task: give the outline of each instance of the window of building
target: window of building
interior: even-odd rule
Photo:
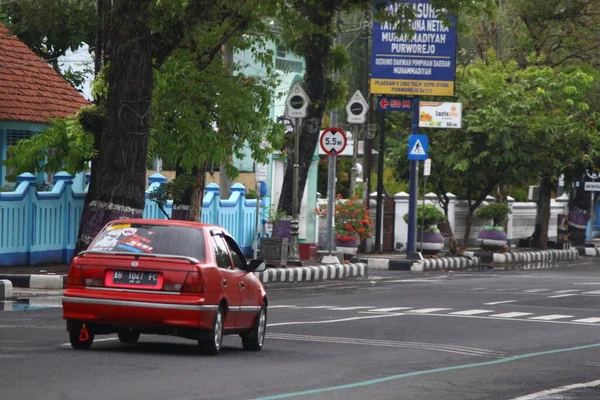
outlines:
[[[9,147],[17,144],[19,140],[28,139],[35,133],[27,130],[6,130],[6,153],[4,156],[4,160],[9,160],[11,157],[8,151]],[[13,169],[5,167],[5,182],[14,182],[14,178],[13,180],[8,179],[8,176],[12,174]]]
[[[285,58],[287,53],[286,48],[282,45],[277,45],[277,49],[276,47],[277,53],[277,57],[281,58]]]

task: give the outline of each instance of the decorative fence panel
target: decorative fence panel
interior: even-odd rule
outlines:
[[[0,265],[31,265],[44,263],[69,262],[73,256],[86,193],[73,191],[73,177],[64,171],[55,175],[55,184],[51,192],[37,192],[35,187],[37,178],[28,172],[17,177],[17,186],[13,192],[0,192]],[[215,184],[208,184],[204,195],[201,222],[220,225],[228,230],[240,245],[246,254],[251,254],[254,236],[256,212],[256,200],[245,200],[246,188],[240,184],[232,185],[230,198],[225,200],[219,199],[219,187]],[[144,218],[155,219],[168,219],[156,203],[149,199],[149,194],[167,180],[161,174],[154,174],[149,178],[149,182],[144,211]],[[269,202],[267,198],[261,201],[259,211],[261,219],[265,217]],[[172,209],[172,202],[168,201],[164,208],[170,217]]]

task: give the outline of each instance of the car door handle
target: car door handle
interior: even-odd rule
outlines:
[[[240,282],[240,286],[243,290],[245,288],[245,284],[242,280],[242,282]]]
[[[223,287],[227,287],[227,280],[225,279],[222,280],[222,285]]]

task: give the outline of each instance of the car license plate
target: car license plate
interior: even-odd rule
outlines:
[[[113,284],[118,284],[140,286],[148,287],[149,286],[158,286],[160,279],[160,273],[156,272],[142,271],[135,271],[113,270],[108,282],[112,281]]]

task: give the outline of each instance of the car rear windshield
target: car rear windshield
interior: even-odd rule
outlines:
[[[90,246],[88,250],[114,252],[129,252],[141,254],[150,254],[173,255],[192,257],[201,261],[205,260],[205,248],[203,231],[199,228],[163,225],[143,224],[122,224],[116,223],[106,227],[95,239]]]

